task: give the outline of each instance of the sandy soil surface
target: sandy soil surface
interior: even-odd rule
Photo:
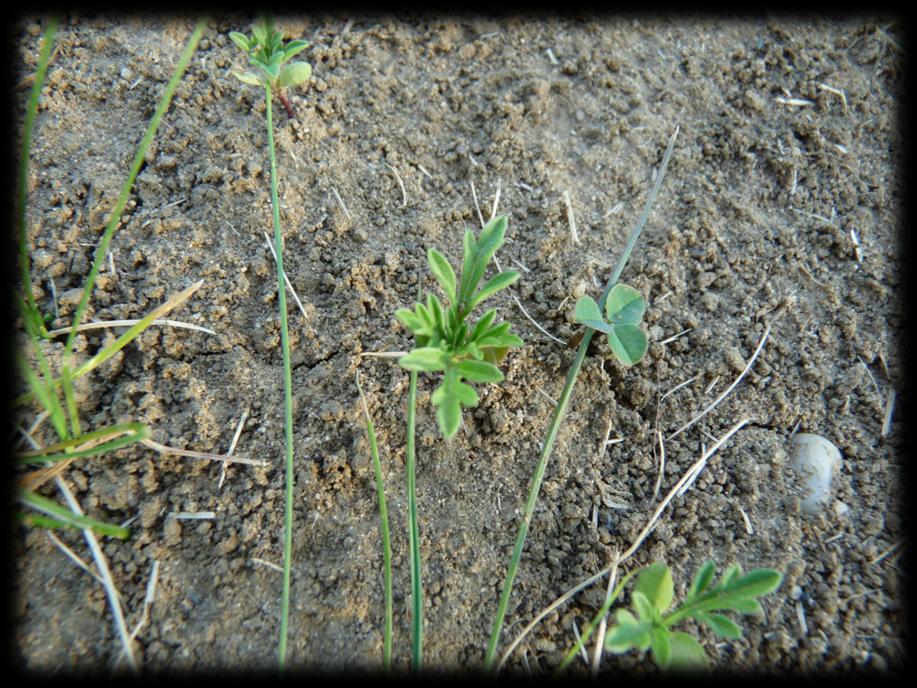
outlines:
[[[704,559],[784,570],[785,583],[764,601],[764,617],[743,617],[744,639],[725,644],[691,623],[719,669],[793,672],[895,668],[903,662],[905,626],[900,565],[904,390],[901,356],[901,165],[902,25],[891,19],[731,21],[726,18],[282,16],[276,22],[288,37],[307,38],[314,77],[290,96],[297,118],[275,108],[286,269],[304,310],[290,302],[295,410],[295,523],[289,663],[294,667],[379,670],[382,644],[382,552],[372,467],[354,375],[359,370],[379,434],[393,532],[396,666],[408,666],[410,641],[404,453],[407,376],[392,360],[357,356],[412,346],[392,313],[413,301],[418,279],[434,290],[424,251],[434,245],[457,263],[463,233],[498,206],[510,219],[500,262],[524,273],[495,303],[527,344],[507,357],[503,384],[480,386],[481,403],[452,443],[441,441],[429,397],[436,380],[421,379],[418,418],[418,491],[426,602],[425,664],[471,671],[480,665],[541,441],[572,357],[574,295],[598,296],[643,205],[674,127],[681,129],[660,197],[622,278],[645,294],[650,351],[640,365],[625,370],[595,338],[550,462],[507,616],[504,649],[538,612],[628,547],[669,489],[713,442],[739,421],[748,421],[709,461],[691,489],[676,499],[626,569],[663,559],[673,568],[679,597]],[[91,304],[90,320],[137,318],[200,278],[205,285],[171,317],[211,328],[216,334],[154,327],[81,386],[80,410],[87,426],[140,419],[164,445],[225,453],[243,414],[247,415],[234,455],[269,461],[269,467],[229,466],[134,449],[69,468],[65,478],[90,516],[131,525],[131,538],[103,542],[131,627],[140,620],[153,562],[159,562],[155,601],[136,641],[137,656],[149,671],[276,666],[283,508],[283,402],[275,266],[264,235],[272,232],[264,103],[230,74],[246,65],[226,32],[249,29],[249,17],[212,20],[148,155]],[[98,239],[147,123],[194,24],[191,18],[65,17],[35,128],[28,211],[35,292],[43,309],[68,323]],[[14,659],[22,667],[41,672],[116,666],[121,653],[102,587],[37,528],[14,531]],[[507,661],[508,672],[550,672],[604,598],[600,582],[539,623]],[[793,432],[822,434],[843,453],[827,508],[813,517],[800,510],[800,479],[788,466]],[[17,34],[21,78],[35,71],[42,25],[30,19]],[[660,443],[726,391],[767,334],[753,367],[719,405],[685,432],[664,441],[665,462],[659,492]],[[648,656],[606,656],[603,671],[655,671]],[[60,539],[87,563],[93,560],[80,533],[63,532]],[[117,335],[97,330],[79,338],[87,355]],[[209,520],[182,519],[180,512],[214,512]],[[23,113],[29,88],[13,91]]]

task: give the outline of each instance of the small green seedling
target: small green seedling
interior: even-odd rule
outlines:
[[[743,637],[740,626],[718,611],[733,611],[745,614],[761,614],[763,609],[756,598],[774,591],[782,582],[782,574],[772,569],[755,569],[743,575],[740,563],[729,567],[715,586],[710,587],[714,577],[715,563],[709,559],[699,569],[681,605],[669,612],[673,599],[673,585],[671,572],[664,562],[656,562],[640,572],[631,597],[633,611],[621,608],[614,614],[615,624],[605,636],[605,649],[615,653],[622,653],[634,648],[643,651],[651,648],[654,661],[662,669],[679,670],[702,669],[709,665],[703,648],[693,636],[685,632],[669,630],[673,625],[686,618],[692,618],[708,627],[720,638],[734,640]]]
[[[411,371],[444,372],[444,380],[430,398],[436,407],[440,430],[447,440],[454,436],[461,422],[462,407],[475,407],[478,402],[478,395],[472,386],[462,382],[500,382],[504,376],[497,367],[510,347],[523,345],[522,339],[509,332],[511,325],[507,322],[495,325],[496,309],[487,310],[471,329],[465,321],[474,308],[491,295],[509,286],[518,279],[519,273],[514,270],[503,271],[489,280],[478,290],[488,264],[503,242],[507,223],[505,215],[493,219],[483,228],[478,239],[469,229],[464,235],[464,260],[461,277],[457,284],[454,271],[444,256],[431,247],[427,255],[431,270],[448,298],[446,308],[433,293],[427,295],[426,304],[417,302],[413,310],[402,308],[395,313],[398,320],[414,334],[417,347],[398,360],[401,366]]]
[[[256,68],[256,72],[233,73],[237,78],[246,84],[264,87],[276,93],[290,117],[295,117],[292,108],[282,89],[302,84],[310,78],[312,71],[311,64],[304,62],[285,63],[308,46],[308,42],[303,40],[291,40],[284,46],[281,34],[274,29],[271,18],[266,17],[252,27],[252,36],[247,36],[239,32],[230,32],[229,38],[248,55],[250,64]]]
[[[645,302],[641,294],[636,289],[620,282],[612,288],[605,303],[605,309],[608,322],[603,321],[598,303],[588,296],[581,296],[575,305],[574,320],[596,330],[606,333],[613,354],[624,366],[631,366],[639,362],[647,351],[647,335],[640,329],[639,324],[645,311]]]

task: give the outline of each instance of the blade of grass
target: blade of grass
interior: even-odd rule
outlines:
[[[531,483],[528,497],[496,613],[491,636],[485,653],[484,664],[485,672],[492,669],[513,584],[548,462],[576,380],[595,330],[587,328],[567,375],[564,387],[554,410],[539,460]],[[678,131],[678,126],[669,141],[653,187],[648,197],[642,213],[632,231],[619,260],[599,300],[599,306],[602,310],[609,293],[617,282],[632,252],[638,238],[648,218],[654,201],[658,193],[673,150]]]
[[[197,24],[161,97],[156,110],[136,153],[128,176],[123,185],[119,196],[111,212],[109,221],[97,245],[95,256],[79,303],[77,307],[65,345],[65,350],[68,354],[72,352],[78,326],[80,325],[96,280],[113,235],[120,221],[121,215],[129,198],[131,190],[161,121],[170,104],[175,91],[196,49],[206,25],[207,19],[201,19]]]
[[[412,369],[409,374],[409,387],[407,416],[406,465],[409,511],[409,545],[411,561],[412,615],[412,667],[418,673],[422,666],[423,624],[423,594],[421,572],[421,557],[419,543],[419,533],[416,497],[416,481],[415,477],[416,467],[415,436],[416,414],[416,400],[418,372]]]
[[[271,172],[271,195],[278,287],[278,302],[281,326],[281,344],[283,359],[285,452],[285,504],[283,549],[284,549],[280,637],[278,652],[280,669],[284,671],[286,660],[289,613],[292,546],[293,506],[293,483],[294,479],[293,456],[293,421],[291,364],[283,260],[282,240],[278,191],[278,182],[272,114],[272,95],[270,86],[265,86],[266,114],[269,152]]]
[[[48,516],[52,520],[65,526],[82,530],[89,529],[99,534],[124,539],[129,536],[129,532],[126,528],[101,522],[73,512],[67,509],[53,501],[35,493],[20,489],[16,490],[16,499],[21,503]],[[50,519],[39,519],[45,521]]]
[[[154,321],[183,303],[202,286],[204,280],[200,280],[170,298],[131,327],[112,343],[100,351],[70,374],[71,381],[83,376],[108,360],[146,330]],[[14,404],[19,405],[29,402],[34,398],[34,391],[22,395],[14,400]],[[62,384],[62,377],[50,381],[49,388],[56,388]]]
[[[374,425],[360,382],[359,371],[356,376],[356,383],[366,418],[367,433],[373,462],[380,515],[380,525],[383,549],[384,605],[385,605],[383,643],[383,666],[386,671],[391,669],[392,632],[393,624],[393,611],[391,553],[389,523],[384,488],[384,484]]]
[[[142,440],[148,437],[150,433],[148,428],[141,423],[134,422],[108,427],[81,435],[39,450],[21,453],[15,458],[18,464],[33,465],[49,462],[56,462],[105,453]],[[76,446],[74,451],[58,453]]]
[[[29,163],[32,135],[40,96],[47,72],[52,47],[55,39],[58,21],[56,16],[48,20],[44,33],[42,47],[25,117],[19,172],[17,204],[16,209],[19,228],[19,263],[24,300],[29,311],[38,316],[36,324],[39,332],[44,332],[44,326],[41,322],[40,315],[31,290],[31,279],[28,249],[28,237],[26,215],[26,205]]]

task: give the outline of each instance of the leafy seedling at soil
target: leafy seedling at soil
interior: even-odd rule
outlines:
[[[285,64],[308,46],[308,42],[303,40],[291,40],[284,45],[282,34],[276,31],[270,18],[266,17],[260,23],[253,26],[251,37],[239,32],[230,32],[229,38],[249,56],[249,62],[257,71],[233,74],[244,83],[263,87],[277,95],[290,117],[294,118],[293,109],[283,90],[306,82],[312,74],[311,64],[304,62],[294,62]]]
[[[160,123],[203,33],[205,20],[198,23],[161,97],[153,117],[135,155],[131,169],[112,210],[109,221],[98,243],[92,264],[70,327],[62,331],[68,335],[60,356],[59,376],[54,375],[51,356],[46,351],[54,337],[47,329],[48,315],[42,314],[33,295],[26,218],[28,172],[32,133],[40,96],[47,72],[51,47],[56,36],[57,20],[47,22],[37,69],[25,117],[16,206],[18,229],[18,257],[21,284],[16,299],[26,337],[26,349],[16,351],[16,364],[30,390],[13,400],[17,407],[36,402],[42,410],[42,418],[48,418],[58,438],[56,443],[42,448],[25,432],[36,449],[17,453],[15,460],[19,466],[43,466],[18,477],[15,499],[36,513],[21,513],[16,516],[27,524],[53,528],[90,529],[96,533],[124,539],[130,535],[126,528],[94,520],[38,494],[39,487],[76,459],[104,455],[150,437],[150,430],[141,423],[127,422],[87,431],[82,428],[76,401],[75,381],[108,360],[146,330],[153,322],[184,301],[201,285],[200,281],[175,296],[136,323],[114,341],[79,366],[74,365],[74,342],[98,275],[138,174]]]
[[[507,222],[504,215],[489,221],[477,239],[469,229],[464,236],[464,260],[461,279],[457,284],[454,271],[443,255],[432,247],[427,255],[431,270],[448,298],[448,304],[445,308],[431,292],[424,303],[416,303],[413,310],[400,308],[395,314],[399,321],[414,334],[417,347],[398,360],[401,366],[411,371],[444,372],[443,380],[430,399],[437,408],[437,418],[441,432],[446,439],[453,438],[460,424],[462,407],[476,407],[479,398],[473,387],[462,381],[490,383],[502,381],[503,376],[496,364],[500,362],[510,347],[523,345],[522,339],[509,332],[510,323],[494,324],[496,309],[487,310],[470,329],[466,320],[471,311],[488,297],[509,286],[518,279],[519,273],[514,270],[500,272],[478,289],[488,263],[503,242]]]
[[[645,311],[645,303],[641,294],[630,286],[618,283],[614,286],[609,293],[605,303],[605,309],[608,323],[601,318],[601,311],[597,303],[588,295],[580,296],[575,307],[574,320],[591,328],[605,333],[612,351],[616,358],[625,366],[632,366],[639,362],[647,351],[648,342],[646,334],[640,329],[639,324]]]
[[[565,384],[554,410],[531,485],[493,623],[491,635],[485,652],[484,667],[488,672],[493,669],[498,645],[510,597],[530,524],[533,518],[539,492],[558,432],[593,335],[596,329],[612,328],[620,340],[622,333],[627,343],[622,342],[619,351],[624,356],[623,363],[631,364],[643,357],[634,330],[646,338],[636,325],[639,321],[625,305],[633,300],[621,299],[624,314],[615,302],[609,314],[610,324],[601,320],[601,312],[618,281],[646,221],[664,178],[678,132],[677,127],[668,144],[655,180],[641,215],[634,228],[595,308],[591,308],[587,302],[580,314],[590,316],[587,320],[595,322],[595,326],[587,326],[567,374]],[[612,349],[617,357],[616,344],[612,343]],[[611,316],[615,316],[619,319],[616,323]]]
[[[400,322],[414,334],[416,347],[398,361],[410,373],[407,416],[406,465],[409,511],[409,546],[411,555],[412,607],[412,666],[419,671],[422,662],[423,608],[415,475],[415,428],[417,380],[419,372],[443,372],[443,380],[430,398],[436,407],[439,427],[445,439],[453,438],[461,422],[461,408],[477,406],[478,394],[467,382],[498,382],[504,378],[497,366],[510,347],[523,345],[522,339],[509,332],[510,323],[495,324],[496,309],[487,310],[471,328],[466,321],[473,310],[487,298],[512,284],[520,275],[515,270],[501,272],[478,288],[489,263],[503,242],[507,224],[506,216],[498,216],[487,223],[477,238],[469,229],[464,236],[464,258],[461,276],[457,281],[453,268],[441,253],[431,247],[427,255],[431,270],[447,298],[445,307],[432,292],[424,301],[420,293],[413,309],[399,309],[395,315]]]
[[[670,569],[662,562],[656,562],[640,572],[631,595],[631,609],[619,609],[614,615],[615,624],[605,636],[605,649],[615,653],[622,653],[634,649],[641,651],[651,649],[654,662],[663,670],[707,669],[708,661],[704,649],[695,637],[683,631],[671,631],[674,625],[686,618],[691,618],[708,627],[718,638],[735,641],[743,636],[741,627],[720,611],[729,611],[744,614],[761,614],[762,610],[757,598],[774,591],[782,582],[782,574],[772,569],[760,568],[743,575],[741,565],[735,564],[728,568],[717,584],[711,587],[715,572],[715,563],[709,559],[699,569],[683,601],[672,610],[673,582]]]
[[[258,68],[257,74],[247,73],[235,75],[245,83],[262,86],[264,90],[271,175],[271,194],[278,287],[278,298],[281,326],[281,343],[283,359],[285,438],[286,453],[284,547],[279,663],[281,670],[285,667],[287,645],[290,591],[292,545],[293,483],[294,479],[293,456],[293,418],[291,360],[287,314],[282,238],[272,107],[272,92],[277,92],[292,118],[292,109],[282,94],[282,88],[299,84],[308,79],[311,73],[311,66],[306,63],[283,64],[307,46],[305,41],[293,40],[284,47],[281,34],[274,30],[272,20],[267,17],[253,27],[253,36],[249,38],[238,32],[231,33],[230,37],[249,57],[250,63]]]

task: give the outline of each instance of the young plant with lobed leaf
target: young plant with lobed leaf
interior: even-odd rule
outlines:
[[[258,73],[235,74],[244,83],[264,87],[265,96],[267,132],[271,174],[271,194],[274,231],[274,250],[277,266],[278,298],[281,327],[281,344],[283,361],[286,476],[285,483],[284,553],[279,651],[279,664],[281,669],[285,668],[288,630],[292,545],[293,482],[294,478],[293,457],[293,427],[291,359],[287,315],[285,281],[277,170],[272,108],[272,93],[277,93],[292,118],[292,109],[282,92],[283,88],[300,84],[306,81],[311,74],[311,65],[299,62],[283,65],[308,45],[304,40],[294,40],[284,45],[282,35],[274,29],[272,20],[267,17],[252,28],[252,37],[233,31],[229,37],[249,56],[249,62],[258,68]]]
[[[718,637],[729,641],[742,638],[742,628],[728,617],[718,612],[730,611],[742,614],[762,614],[762,608],[757,598],[775,591],[784,577],[778,571],[766,568],[755,569],[743,575],[741,564],[731,565],[712,588],[716,564],[709,559],[698,570],[682,603],[672,610],[674,592],[671,571],[663,562],[656,562],[641,571],[631,595],[631,610],[621,608],[614,614],[615,624],[605,636],[605,649],[615,653],[622,653],[634,649],[641,651],[651,649],[654,662],[663,670],[703,669],[708,667],[707,656],[701,644],[688,632],[671,630],[674,625],[689,617],[708,627]]]
[[[488,383],[501,381],[504,377],[498,367],[509,348],[524,344],[519,337],[509,332],[511,325],[507,322],[495,324],[496,309],[487,310],[471,328],[466,320],[473,310],[487,298],[518,280],[519,272],[511,270],[501,272],[477,289],[488,264],[503,241],[507,223],[505,216],[499,216],[486,225],[477,240],[469,229],[464,235],[464,260],[461,278],[457,283],[453,269],[443,255],[432,247],[427,255],[430,268],[449,300],[445,307],[434,293],[429,293],[425,303],[415,303],[414,309],[399,309],[395,315],[402,324],[414,334],[417,347],[399,360],[399,364],[410,371],[443,372],[443,380],[430,399],[437,408],[437,418],[441,432],[446,439],[452,438],[458,430],[463,407],[475,407],[479,398],[473,387],[463,381]]]
[[[415,425],[417,380],[419,372],[443,372],[443,379],[430,398],[436,407],[438,424],[444,439],[453,438],[461,423],[462,408],[477,406],[479,398],[474,388],[466,382],[500,382],[504,376],[497,366],[511,347],[523,345],[522,339],[510,332],[510,323],[495,324],[496,309],[487,310],[471,327],[467,321],[474,309],[486,299],[517,280],[520,274],[513,270],[500,272],[479,287],[489,263],[504,241],[507,219],[501,215],[488,222],[476,238],[471,230],[465,232],[462,272],[458,281],[452,267],[440,252],[432,248],[427,253],[428,262],[447,299],[445,306],[432,292],[424,301],[420,293],[413,309],[399,309],[395,315],[400,322],[414,334],[416,347],[398,361],[410,373],[407,414],[406,469],[409,513],[409,544],[411,559],[412,608],[412,667],[418,671],[422,665],[423,597],[415,480]]]
[[[260,24],[255,24],[252,28],[252,36],[247,36],[239,32],[230,32],[229,36],[234,43],[248,55],[250,64],[256,68],[256,72],[233,73],[237,78],[248,85],[261,86],[276,94],[290,117],[294,118],[293,108],[282,90],[305,83],[310,77],[312,72],[311,64],[304,62],[295,62],[285,64],[308,46],[308,42],[298,39],[289,41],[284,46],[282,34],[273,29],[273,22],[269,17],[265,17]]]

